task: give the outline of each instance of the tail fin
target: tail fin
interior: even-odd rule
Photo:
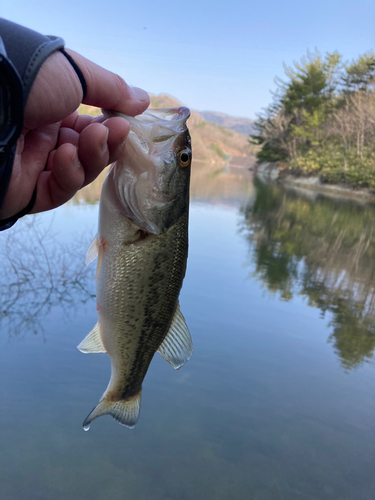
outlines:
[[[83,423],[84,430],[88,430],[91,422],[101,416],[109,414],[121,424],[130,428],[134,428],[139,418],[141,402],[141,396],[142,390],[136,395],[131,398],[131,399],[115,401],[114,402],[110,401],[104,396],[98,404],[87,417]]]

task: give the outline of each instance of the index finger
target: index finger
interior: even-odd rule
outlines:
[[[142,89],[135,87],[130,87],[120,76],[105,69],[82,56],[71,50],[65,49],[78,65],[82,72],[86,81],[87,87],[87,93],[82,103],[117,111],[132,116],[136,116],[146,110],[149,105],[150,101],[149,95]]]

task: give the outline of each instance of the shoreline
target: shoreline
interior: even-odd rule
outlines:
[[[319,177],[315,176],[303,177],[297,176],[290,173],[281,172],[278,168],[277,164],[267,163],[262,163],[256,171],[261,180],[279,182],[289,187],[293,187],[299,189],[305,189],[316,192],[333,196],[354,199],[358,201],[371,202],[375,203],[375,192],[374,192],[367,188],[355,189],[344,185],[323,183],[321,182]]]

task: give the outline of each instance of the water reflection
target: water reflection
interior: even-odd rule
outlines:
[[[90,240],[95,233],[98,207],[85,204],[58,208],[52,225],[57,236],[46,248],[54,284],[61,283],[62,267],[54,253],[66,253],[67,281],[78,307],[65,323],[57,301],[48,314],[39,314],[48,342],[40,343],[40,336],[29,336],[23,341],[8,341],[6,328],[0,328],[0,444],[0,499],[57,500],[120,498],[163,500],[214,498],[219,500],[270,499],[316,499],[335,500],[372,499],[375,488],[373,443],[375,439],[374,361],[351,373],[350,377],[341,369],[327,339],[327,320],[320,320],[318,306],[332,322],[331,339],[343,359],[355,366],[371,356],[374,347],[365,345],[371,337],[373,242],[366,244],[371,232],[373,211],[320,200],[313,202],[256,185],[239,180],[240,199],[252,197],[245,212],[239,213],[231,186],[231,171],[216,174],[217,185],[208,203],[199,201],[213,188],[204,184],[203,168],[211,173],[215,166],[195,165],[202,177],[191,204],[189,268],[181,295],[181,305],[194,337],[196,351],[184,370],[174,371],[159,355],[154,358],[146,381],[143,416],[135,430],[126,432],[109,419],[99,419],[94,433],[83,433],[80,418],[96,398],[98,389],[109,374],[107,356],[82,356],[75,347],[98,320],[94,298],[81,305],[94,286],[95,266],[83,267],[86,242],[81,250],[71,251],[79,242],[75,235],[88,231]],[[13,259],[17,252],[24,268],[31,256],[21,255],[23,247],[43,255],[36,236],[25,231],[18,236],[19,245],[10,241],[7,252]],[[365,283],[369,284],[369,298],[365,304],[363,318],[347,306],[365,292]],[[51,212],[42,215],[37,227],[40,241],[51,219]],[[89,273],[81,282],[86,292],[75,284],[74,266]],[[34,270],[40,286],[51,287],[47,272]],[[258,279],[246,280],[250,268],[242,266],[251,248],[251,270]],[[284,301],[270,300],[260,284],[272,293],[285,296]],[[22,221],[0,236],[1,240],[20,228]],[[335,251],[339,248],[330,261],[323,249]],[[241,219],[246,239],[237,231]],[[360,245],[361,226],[367,229]],[[369,328],[363,328],[365,315],[369,320]],[[359,332],[352,333],[359,317]],[[324,209],[330,216],[323,225]],[[70,313],[75,301],[65,308]],[[36,265],[45,266],[39,256]],[[338,329],[348,324],[348,332]],[[333,224],[332,210],[338,217]],[[333,282],[336,275],[343,283]],[[33,278],[28,270],[29,286]],[[348,282],[352,273],[354,286]],[[8,298],[3,290],[0,299]],[[356,266],[352,256],[358,254]]]
[[[349,370],[373,358],[375,347],[375,260],[374,207],[320,197],[315,200],[292,191],[288,191],[276,185],[266,185],[255,179],[256,196],[243,211],[245,220],[243,229],[251,245],[251,258],[255,265],[254,277],[262,281],[272,295],[278,293],[281,299],[288,301],[296,294],[307,298],[308,304],[319,308],[324,316],[327,312],[331,314],[330,325],[333,331],[328,340],[332,345],[344,369]]]
[[[87,268],[84,264],[84,257],[93,234],[86,234],[73,239],[73,243],[63,244],[56,239],[54,232],[58,235],[61,229],[52,219],[48,226],[42,216],[29,216],[19,221],[10,231],[2,233],[0,240],[0,257],[3,265],[0,283],[0,328],[8,331],[8,335],[19,335],[28,333],[43,333],[42,319],[56,306],[61,306],[66,316],[95,296],[93,275],[93,268]],[[246,169],[241,169],[231,166],[223,166],[201,162],[195,162],[191,182],[191,198],[228,205],[244,204],[253,193],[252,177]],[[107,172],[107,169],[91,184],[78,192],[72,201],[73,205],[96,205],[100,197],[101,187]]]
[[[224,166],[220,165],[211,164],[204,162],[195,162],[193,166],[190,190],[192,200],[203,201],[209,201],[211,205],[218,203],[229,206],[236,206],[245,204],[254,193],[254,187],[251,173],[245,168],[228,165]]]
[[[54,225],[53,220],[47,225],[43,222],[42,216],[29,216],[19,221],[15,227],[3,234],[0,240],[0,256],[2,264],[2,274],[0,284],[0,328],[8,331],[8,335],[19,335],[31,332],[37,335],[44,332],[41,320],[56,306],[61,306],[66,317],[93,297],[92,276],[92,270],[87,268],[84,263],[84,256],[87,245],[88,237],[84,236],[76,238],[74,243],[64,244],[57,241],[52,229]]]
[[[229,164],[225,165],[193,160],[191,181],[190,186],[190,192],[191,200],[208,201],[212,204],[220,203],[220,204],[237,206],[246,202],[251,197],[254,190],[252,176],[247,168],[238,167]],[[73,199],[74,203],[94,204],[99,201],[102,184],[108,170],[104,170],[94,182],[80,190]]]

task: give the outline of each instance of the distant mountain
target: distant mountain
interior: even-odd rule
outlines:
[[[254,125],[254,121],[249,119],[231,116],[223,113],[207,111],[200,112],[200,113],[206,121],[215,123],[226,128],[248,136],[249,135],[255,133]]]
[[[225,126],[213,122],[206,119],[201,112],[192,110],[188,123],[193,145],[193,155],[195,160],[205,161],[213,164],[227,162],[230,158],[232,163],[249,166],[253,164],[255,160],[255,152],[254,147],[250,146],[248,141],[247,134],[240,133]],[[183,105],[177,99],[166,94],[154,95],[150,94],[151,102],[151,107],[158,108],[166,108],[179,106]],[[243,120],[252,123],[251,120],[230,117],[220,113],[210,113],[213,115],[226,117],[233,120]]]
[[[240,133],[226,125],[209,120],[203,116],[204,114],[192,110],[188,125],[192,139],[193,149],[193,156],[195,161],[203,161],[213,165],[221,163],[247,167],[251,166],[255,161],[256,147],[249,144],[247,133],[244,132]],[[154,95],[150,94],[152,108],[168,108],[182,106],[181,102],[167,94]],[[251,124],[251,120],[247,120],[242,118],[236,118],[220,113],[207,113],[211,116],[224,117],[225,119],[224,123],[228,123],[233,125],[237,124],[241,121]],[[101,113],[100,109],[86,105],[81,105],[80,109],[80,113],[88,114],[96,116]]]

